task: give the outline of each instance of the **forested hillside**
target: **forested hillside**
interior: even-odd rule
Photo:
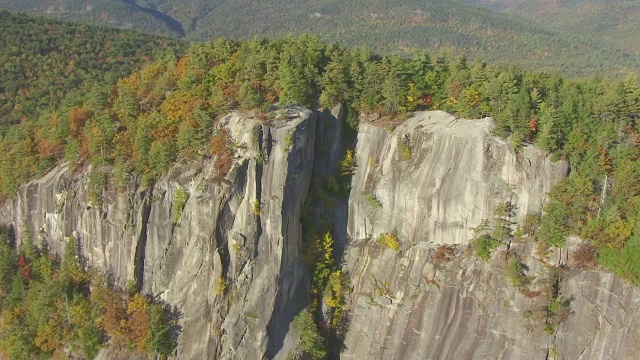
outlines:
[[[541,0],[534,1],[516,0],[465,0],[464,2],[485,7],[496,11],[521,17],[553,30],[567,33],[580,34],[600,43],[631,51],[635,54],[640,54],[640,44],[637,40],[637,35],[640,31],[640,5],[637,1],[619,0],[614,1],[608,0],[567,0],[563,1]]]
[[[31,116],[42,110],[58,105],[68,93],[76,91],[85,92],[92,88],[110,83],[140,67],[145,62],[151,61],[155,55],[177,49],[182,45],[173,40],[131,32],[76,24],[72,24],[0,11],[0,46],[2,50],[0,56],[0,126],[18,121],[25,116]]]
[[[494,117],[494,134],[508,140],[516,150],[533,143],[551,155],[571,161],[571,175],[554,189],[542,214],[531,214],[519,234],[546,247],[563,247],[566,235],[578,235],[589,242],[579,253],[584,266],[595,266],[595,261],[635,284],[640,286],[640,207],[640,86],[634,73],[621,80],[597,77],[586,80],[568,80],[559,75],[524,70],[517,66],[499,65],[414,50],[410,56],[380,55],[363,48],[350,48],[321,41],[318,37],[308,36],[238,42],[226,39],[191,45],[182,53],[173,41],[124,32],[39,20],[2,13],[3,22],[2,95],[3,127],[0,140],[0,190],[2,199],[12,198],[20,185],[52,168],[57,162],[68,161],[80,168],[91,166],[89,185],[93,204],[100,207],[104,188],[122,189],[132,180],[149,187],[175,163],[214,157],[218,172],[228,171],[237,146],[215,120],[235,109],[261,120],[266,125],[283,113],[277,109],[295,104],[313,108],[347,104],[349,125],[355,130],[361,118],[379,117],[378,124],[400,123],[411,110],[440,109],[468,118]],[[333,184],[340,191],[348,188],[349,170]],[[156,50],[163,54],[152,61],[147,56]],[[44,342],[35,351],[51,352]],[[346,166],[353,162],[353,153],[346,155]]]
[[[21,183],[41,173],[59,161],[68,160],[94,165],[90,185],[97,203],[102,189],[109,184],[122,187],[132,175],[149,185],[175,161],[185,161],[209,154],[220,154],[220,167],[234,152],[224,133],[217,133],[211,120],[233,109],[256,110],[258,116],[267,121],[276,114],[269,111],[271,105],[299,104],[310,107],[331,106],[338,102],[349,103],[352,126],[356,125],[358,113],[376,113],[391,117],[418,109],[442,109],[470,118],[490,116],[496,119],[495,134],[508,139],[515,149],[532,142],[555,156],[568,158],[572,165],[571,176],[551,194],[551,201],[541,221],[539,236],[551,245],[561,246],[565,235],[575,234],[591,240],[600,250],[601,260],[625,276],[634,278],[640,274],[628,252],[640,240],[637,225],[640,218],[640,168],[637,161],[640,139],[637,121],[640,110],[640,88],[635,74],[621,81],[597,78],[586,81],[568,81],[557,75],[524,71],[517,67],[499,66],[419,52],[410,57],[380,56],[361,48],[350,49],[322,42],[315,36],[239,42],[221,39],[213,43],[192,45],[184,57],[167,56],[120,80],[115,87],[95,86],[88,92],[76,92],[60,106],[51,106],[48,111],[25,113],[26,120],[5,131],[0,147],[5,155],[0,166],[0,186],[3,196],[10,197]]]
[[[16,154],[1,158],[2,166],[9,171],[15,171],[15,179],[25,179],[36,174],[41,174],[53,164],[46,158],[60,155],[63,149],[53,143],[40,141],[42,134],[47,131],[37,118],[50,118],[52,109],[72,108],[89,97],[98,103],[111,97],[109,85],[150,61],[157,55],[179,52],[183,45],[173,40],[126,31],[65,23],[0,11],[0,48],[0,132],[4,138],[24,138],[24,131],[35,134],[36,142],[24,141],[3,149],[5,154]],[[20,164],[37,150],[41,155],[27,166]],[[4,178],[3,185],[15,188],[18,184]]]
[[[66,21],[78,21],[125,29],[136,29],[151,33],[168,36],[181,36],[180,31],[172,29],[162,17],[151,9],[146,11],[141,7],[134,6],[135,1],[117,1],[101,0],[88,2],[83,0],[53,1],[27,0],[23,1],[3,0],[0,3],[0,8],[8,10],[21,12],[44,16]]]
[[[100,349],[110,340],[112,345],[126,347],[135,353],[165,356],[172,353],[176,345],[177,331],[175,324],[175,315],[167,305],[130,290],[129,294],[112,286],[108,276],[86,268],[82,255],[73,239],[68,239],[61,257],[35,245],[35,241],[28,235],[16,249],[11,229],[0,226],[0,315],[2,320],[0,324],[0,354],[3,358],[16,359],[59,358],[73,357],[90,359],[95,357]]]
[[[446,50],[455,54],[497,63],[518,63],[528,68],[549,70],[570,75],[592,75],[596,73],[619,74],[638,69],[637,55],[621,42],[614,43],[599,41],[579,31],[558,32],[555,28],[519,16],[504,14],[452,1],[382,0],[369,1],[357,0],[344,1],[328,0],[309,2],[292,2],[273,0],[256,2],[248,1],[213,1],[191,0],[176,2],[161,0],[135,1],[112,1],[100,0],[89,3],[80,0],[28,2],[0,1],[0,7],[70,20],[79,20],[128,28],[202,41],[222,36],[238,39],[249,39],[256,35],[271,37],[305,33],[319,34],[324,41],[338,41],[344,45],[365,45],[379,52],[404,54],[412,48],[428,48],[433,51]]]

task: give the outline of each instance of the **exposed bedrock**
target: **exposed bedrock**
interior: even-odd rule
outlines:
[[[553,184],[566,176],[568,168],[566,162],[553,162],[542,152],[532,146],[527,146],[516,153],[507,142],[491,136],[494,121],[489,118],[478,120],[463,120],[441,111],[419,112],[392,132],[367,124],[360,125],[357,147],[358,169],[354,177],[349,209],[349,235],[355,240],[377,236],[381,233],[395,231],[407,246],[418,244],[465,244],[471,237],[471,228],[478,226],[483,219],[491,219],[494,207],[509,200],[515,207],[514,221],[521,222],[527,213],[540,213],[547,193]],[[373,196],[383,207],[372,206],[367,199]]]
[[[568,164],[554,161],[531,145],[516,153],[506,142],[491,136],[492,119],[464,120],[439,111],[417,113],[392,131],[364,122],[360,126],[355,149],[357,165],[349,198],[336,201],[329,216],[336,241],[336,256],[351,277],[352,289],[347,308],[349,319],[341,359],[501,359],[558,357],[567,359],[630,358],[640,352],[638,337],[639,320],[634,310],[640,301],[640,292],[603,271],[568,271],[559,282],[562,295],[571,300],[571,315],[549,334],[540,329],[540,310],[550,302],[543,279],[549,278],[550,266],[565,263],[572,246],[545,257],[537,255],[531,244],[512,244],[511,252],[520,254],[534,281],[527,296],[505,280],[505,248],[498,250],[490,263],[479,261],[468,248],[472,228],[493,217],[494,206],[508,201],[515,205],[513,221],[519,224],[527,214],[540,212],[550,187],[567,174]],[[220,119],[220,125],[229,130],[235,154],[229,174],[218,177],[214,158],[176,166],[150,188],[132,179],[124,193],[110,188],[103,193],[101,206],[89,202],[88,182],[90,169],[78,170],[67,164],[57,166],[45,176],[22,187],[17,197],[0,207],[0,222],[14,224],[19,239],[26,231],[58,253],[66,237],[72,237],[80,243],[88,264],[111,273],[115,283],[126,289],[130,284],[177,307],[182,314],[177,359],[243,359],[284,358],[296,345],[290,319],[308,304],[308,283],[301,252],[301,213],[313,175],[320,178],[339,171],[346,141],[342,130],[344,111],[320,112],[289,108],[269,124],[234,113]],[[438,244],[456,245],[456,255],[451,262],[435,264],[434,255]],[[382,246],[374,240],[379,234],[396,232],[401,245],[398,253]],[[103,359],[125,358],[129,355],[107,350],[98,355]]]
[[[532,279],[529,292],[520,291],[510,283],[505,274],[505,249],[499,250],[488,264],[470,255],[468,249],[461,249],[451,262],[435,264],[434,257],[435,249],[417,246],[397,254],[387,249],[364,246],[350,246],[347,260],[353,283],[353,291],[350,306],[350,325],[341,359],[637,359],[640,318],[635,310],[640,302],[640,293],[636,288],[617,279],[613,275],[597,271],[567,270],[559,284],[561,295],[570,302],[570,315],[557,328],[544,331],[550,297],[547,292],[550,279],[549,264],[539,260],[531,244],[513,244],[510,251],[519,253],[529,269],[527,273]]]
[[[133,281],[145,292],[159,296],[180,310],[183,330],[177,351],[178,358],[227,358],[250,359],[283,352],[286,356],[285,339],[292,318],[306,303],[304,266],[300,253],[301,231],[299,216],[309,185],[314,157],[314,131],[321,114],[301,109],[289,109],[284,120],[276,120],[269,126],[234,113],[222,118],[221,123],[230,133],[236,153],[231,169],[225,178],[217,176],[213,160],[175,167],[150,188],[142,188],[133,180],[124,193],[109,189],[103,195],[103,206],[91,206],[88,195],[88,171],[78,173],[68,165],[60,165],[45,176],[24,186],[16,199],[6,202],[0,217],[4,223],[14,223],[19,235],[27,229],[53,250],[60,253],[64,239],[71,236],[79,240],[88,264],[111,273],[116,284],[125,288]],[[175,215],[176,195],[179,190],[189,195],[184,208]]]
[[[464,120],[442,112],[417,113],[392,132],[367,124],[361,125],[357,145],[358,169],[354,177],[349,207],[348,233],[350,240],[345,256],[344,269],[350,274],[353,286],[349,306],[349,326],[341,359],[596,359],[613,358],[632,359],[637,357],[640,318],[633,309],[637,307],[640,295],[637,289],[604,272],[571,270],[557,278],[552,269],[566,265],[570,254],[576,247],[574,238],[566,248],[547,255],[539,254],[531,243],[513,243],[508,251],[521,257],[531,281],[528,290],[520,290],[513,286],[505,275],[507,248],[502,245],[489,263],[479,260],[468,245],[474,228],[484,219],[492,219],[494,206],[509,201],[515,206],[512,221],[519,225],[527,214],[539,213],[551,186],[567,175],[568,167],[565,162],[554,162],[533,146],[527,146],[517,153],[505,142],[490,135],[493,125],[492,119]],[[569,300],[570,316],[554,328],[543,329],[546,322],[551,322],[547,308],[555,285],[563,298]],[[396,252],[374,241],[381,233],[397,232],[401,251]],[[435,258],[437,244],[457,245],[454,260],[438,262]]]

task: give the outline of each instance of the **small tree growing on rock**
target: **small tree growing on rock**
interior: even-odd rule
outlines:
[[[400,241],[396,232],[395,231],[391,233],[383,233],[376,239],[377,243],[386,247],[396,252],[400,252]]]
[[[494,225],[491,232],[492,237],[497,240],[504,243],[509,243],[513,237],[513,228],[512,230],[513,223],[510,219],[513,217],[514,207],[510,202],[505,202],[497,205],[494,211]]]
[[[476,256],[485,261],[489,260],[491,256],[491,251],[499,246],[500,242],[493,238],[489,235],[485,234],[478,237],[472,241],[473,247],[475,251]]]
[[[326,358],[327,354],[324,344],[324,340],[313,320],[312,314],[306,310],[304,310],[294,317],[293,325],[298,334],[299,350],[305,355],[314,360],[318,360]]]
[[[341,172],[343,176],[350,176],[354,174],[357,166],[354,151],[350,149],[349,148],[346,152],[344,159],[341,162]]]
[[[509,256],[505,272],[507,277],[511,284],[523,292],[527,287],[531,281],[530,277],[527,276],[525,272],[526,270],[526,265],[523,264],[518,256],[514,254]]]

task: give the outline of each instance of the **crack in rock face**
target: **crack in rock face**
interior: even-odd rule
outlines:
[[[520,223],[527,214],[540,212],[550,188],[567,174],[567,163],[553,161],[531,145],[516,152],[505,142],[490,135],[494,125],[492,119],[464,120],[440,111],[419,112],[392,131],[362,121],[354,145],[355,168],[348,197],[336,202],[329,220],[335,236],[336,256],[351,279],[352,289],[347,306],[348,320],[341,357],[347,359],[421,358],[446,359],[525,358],[543,356],[551,347],[566,358],[633,358],[638,352],[638,315],[629,312],[640,303],[639,292],[608,274],[594,271],[568,274],[560,284],[564,296],[571,299],[572,315],[558,327],[551,341],[526,314],[549,302],[543,291],[533,291],[525,297],[504,278],[506,249],[498,250],[491,262],[478,261],[467,249],[472,231],[484,219],[492,219],[494,207],[507,201],[514,205],[513,223]],[[69,164],[61,164],[42,177],[23,186],[16,198],[8,201],[0,208],[0,221],[15,226],[19,243],[21,228],[28,229],[53,251],[61,254],[65,236],[74,236],[79,242],[88,264],[111,274],[116,284],[125,289],[132,280],[141,291],[159,297],[180,310],[182,328],[176,358],[283,359],[297,346],[296,334],[291,329],[292,318],[309,303],[308,280],[301,252],[302,241],[301,212],[313,176],[327,176],[338,171],[346,149],[341,127],[345,116],[344,108],[330,113],[290,107],[282,117],[267,124],[234,112],[220,120],[233,142],[234,158],[227,176],[219,176],[214,158],[175,166],[149,189],[132,181],[122,194],[111,188],[105,190],[101,207],[90,204],[87,184],[91,168],[77,174]],[[547,268],[543,259],[537,259],[531,244],[513,244],[509,251],[519,253],[532,276],[543,279]],[[445,262],[434,262],[437,245],[453,246],[455,255]],[[395,234],[398,248],[395,252],[372,240],[383,234]],[[98,355],[102,360],[133,357],[106,349]],[[565,262],[572,250],[552,255]]]

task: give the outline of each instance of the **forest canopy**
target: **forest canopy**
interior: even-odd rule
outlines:
[[[86,25],[67,23],[19,14],[15,14],[0,10],[0,49],[0,133],[4,132],[7,123],[15,123],[51,108],[57,108],[67,94],[75,92],[86,92],[95,87],[103,87],[140,68],[141,65],[154,59],[159,52],[178,51],[183,45],[175,40],[132,32]]]
[[[3,75],[3,127],[0,142],[0,195],[5,198],[13,196],[21,184],[45,173],[61,160],[82,166],[91,166],[90,190],[97,205],[106,186],[122,188],[133,178],[150,185],[176,162],[215,156],[222,166],[234,156],[228,135],[218,127],[216,119],[232,110],[250,110],[267,122],[273,115],[273,106],[301,105],[311,108],[331,107],[342,102],[352,114],[376,113],[389,118],[416,110],[441,109],[468,118],[494,117],[494,135],[507,139],[516,150],[533,143],[556,158],[565,158],[571,163],[571,175],[554,189],[542,215],[537,237],[550,246],[563,246],[566,235],[578,235],[598,249],[597,260],[620,275],[640,285],[637,245],[640,234],[640,125],[640,87],[636,74],[630,74],[622,80],[598,77],[582,80],[567,79],[555,74],[523,70],[516,66],[500,65],[414,50],[410,56],[378,55],[365,48],[350,48],[321,41],[318,37],[305,35],[272,40],[256,39],[240,42],[222,38],[213,42],[189,45],[185,50],[178,46],[148,62],[136,51],[130,69],[147,62],[141,69],[115,80],[99,80],[100,66],[130,59],[128,53],[106,53],[97,57],[93,74],[69,84],[65,65],[91,62],[77,59],[77,51],[60,52],[44,51],[46,44],[24,45],[33,48],[30,67]],[[29,77],[24,74],[52,69],[48,76]],[[8,60],[22,65],[20,52],[14,51]],[[116,65],[106,78],[113,79],[123,74]],[[53,83],[59,91],[37,99]],[[95,47],[94,43],[71,43],[69,47]],[[350,124],[356,128],[358,116],[350,116]],[[28,84],[26,89],[12,84]]]
[[[176,322],[177,314],[167,305],[133,291],[128,294],[112,285],[106,275],[87,268],[74,238],[67,239],[62,257],[50,252],[45,248],[38,248],[28,232],[23,229],[20,247],[15,247],[12,228],[0,227],[0,323],[0,354],[3,358],[16,359],[79,358],[94,358],[100,349],[108,343],[113,347],[125,347],[137,354],[146,354],[163,358],[173,353],[180,329]]]
[[[418,0],[337,0],[293,1],[271,0],[253,1],[171,0],[133,1],[92,0],[90,6],[85,0],[3,0],[0,6],[10,10],[24,11],[74,21],[83,21],[127,28],[132,27],[145,32],[173,36],[195,41],[209,41],[216,38],[249,39],[257,34],[270,38],[278,38],[290,34],[310,33],[317,34],[325,41],[336,41],[349,46],[366,46],[385,54],[407,54],[413,49],[426,48],[436,51],[446,49],[457,55],[462,54],[494,63],[510,64],[515,61],[527,68],[561,72],[568,75],[619,74],[640,69],[636,41],[631,35],[638,32],[636,7],[619,5],[634,1],[586,0],[577,1],[586,11],[576,11],[575,1],[551,2],[546,1]],[[501,5],[513,10],[525,4],[522,11],[497,12],[467,3],[484,4],[493,9]]]

